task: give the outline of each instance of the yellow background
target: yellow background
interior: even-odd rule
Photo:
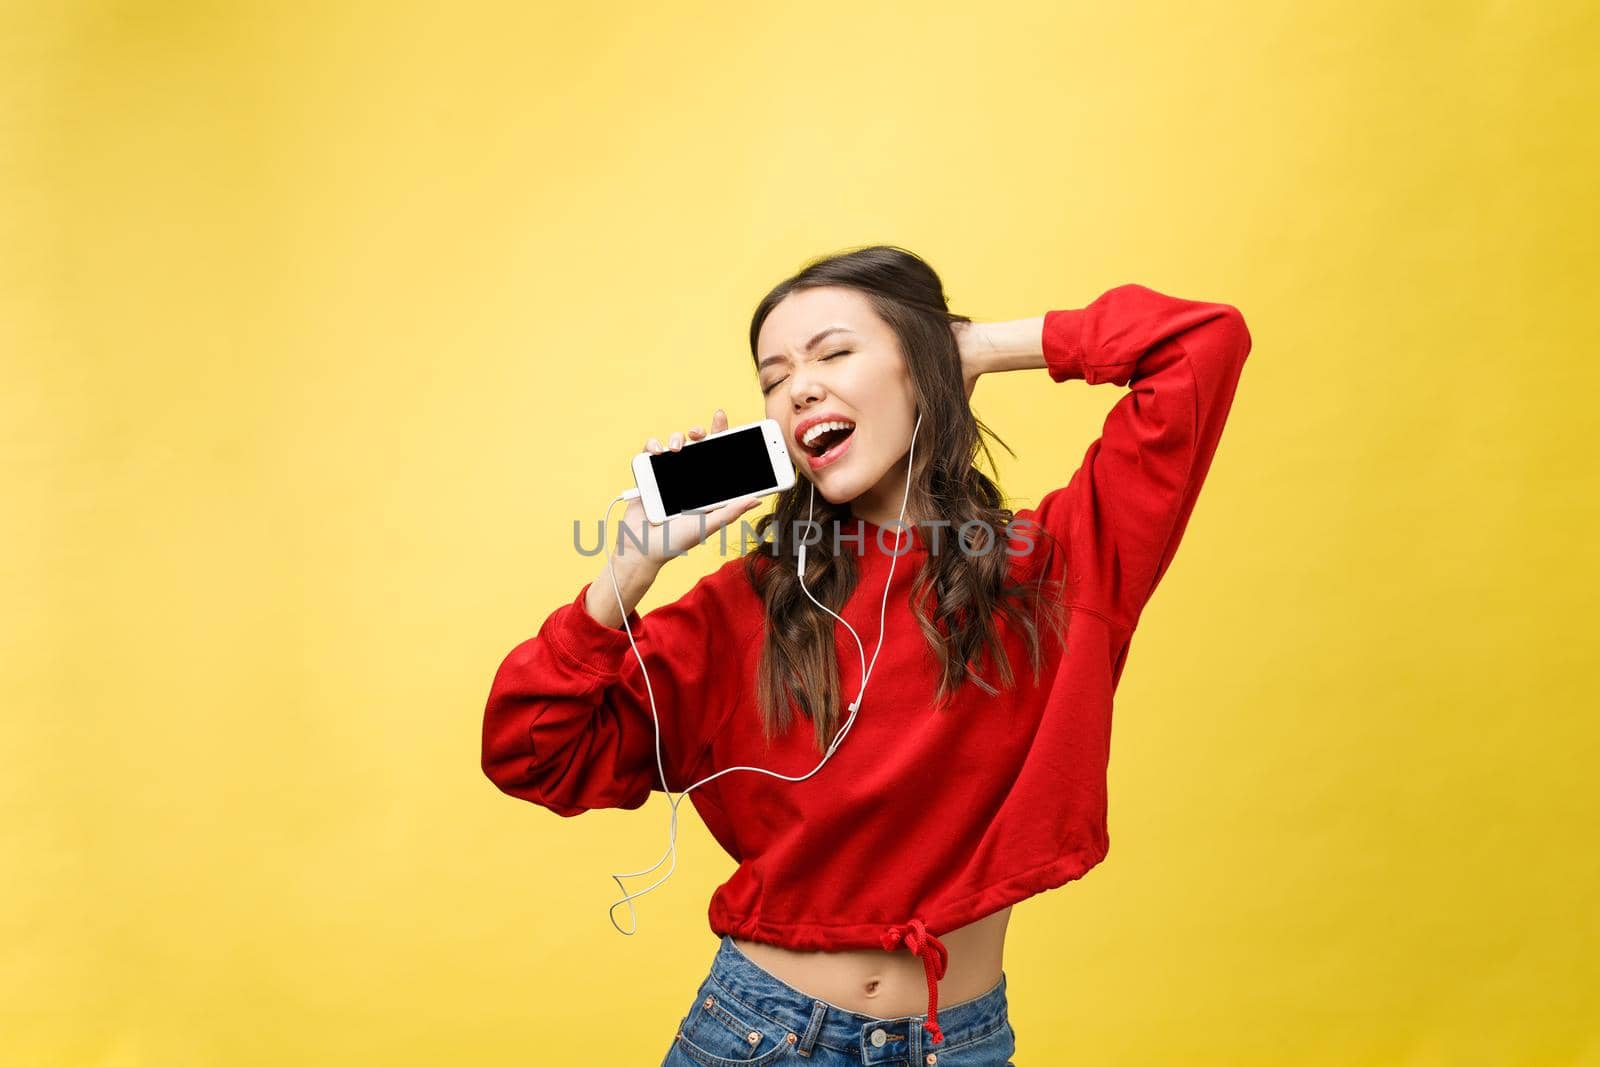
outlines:
[[[478,769],[482,705],[498,661],[599,568],[572,550],[572,521],[593,526],[644,438],[703,421],[720,404],[737,423],[762,413],[744,336],[758,297],[813,255],[879,241],[911,247],[941,270],[956,310],[989,321],[1078,306],[1126,281],[1242,308],[1255,340],[1227,432],[1179,556],[1144,618],[1118,698],[1111,785],[1111,855],[1085,878],[1018,906],[1006,957],[1019,1064],[1600,1064],[1597,869],[1595,302],[1596,13],[1592,4],[688,5],[555,9],[531,4],[8,4],[0,28],[0,430],[4,435],[4,710],[0,728],[0,1060],[8,1065],[658,1063],[715,950],[704,906],[731,868],[685,803],[678,873],[643,900],[635,937],[611,927],[612,872],[643,868],[665,848],[667,802],[566,820],[498,793]],[[1065,481],[1121,392],[1017,372],[979,383],[978,411],[1018,452],[998,473],[1017,507]],[[709,546],[670,566],[644,607],[676,596],[720,560]]]

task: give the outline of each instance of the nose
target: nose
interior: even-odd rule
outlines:
[[[826,394],[818,375],[808,363],[798,367],[792,371],[789,383],[790,398],[796,412],[802,411],[806,408],[821,401]]]

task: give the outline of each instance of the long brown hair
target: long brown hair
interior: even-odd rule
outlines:
[[[913,583],[912,603],[918,624],[941,664],[941,679],[932,704],[942,708],[965,680],[992,694],[999,691],[974,669],[985,653],[995,662],[1001,684],[1009,687],[1014,680],[1000,631],[1001,617],[1022,628],[1036,682],[1042,665],[1036,614],[1042,605],[1056,640],[1064,642],[1067,623],[1058,582],[1044,595],[1039,584],[1011,582],[1004,532],[1013,516],[996,484],[973,464],[979,447],[994,468],[984,434],[1012,452],[973,412],[967,398],[958,345],[949,324],[972,320],[950,312],[939,275],[924,260],[905,249],[877,244],[815,259],[771,290],[756,308],[750,329],[751,358],[758,361],[757,340],[766,317],[789,293],[824,286],[850,287],[861,292],[898,338],[923,423],[934,432],[920,439],[911,474],[910,512],[950,522],[938,551],[929,551]],[[804,526],[811,497],[808,479],[800,478],[754,526],[759,540],[744,555],[745,572],[764,602],[767,624],[757,687],[757,701],[766,738],[787,730],[794,709],[812,720],[818,751],[825,751],[844,716],[835,643],[836,620],[812,603],[805,591],[838,613],[855,588],[859,576],[852,548],[835,553],[834,529],[856,532],[850,507],[817,499],[815,520],[827,534],[807,548],[806,590],[797,576],[797,538],[781,534]],[[986,524],[986,537],[1003,539],[993,550],[948,551],[943,548],[969,520]],[[1051,540],[1041,528],[1029,536]]]

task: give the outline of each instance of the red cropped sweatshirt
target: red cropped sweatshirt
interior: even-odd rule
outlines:
[[[1113,698],[1140,614],[1173,558],[1219,440],[1252,339],[1238,310],[1228,304],[1183,300],[1130,283],[1111,289],[1083,308],[1046,312],[1042,346],[1050,380],[1129,385],[1067,483],[1013,516],[1043,526],[1028,552],[1015,534],[1006,548],[1019,579],[1064,580],[1068,630],[1064,648],[1039,627],[1045,668],[1035,683],[1022,635],[1002,619],[1001,631],[1017,684],[994,696],[967,682],[945,708],[933,709],[939,666],[911,611],[910,586],[928,551],[958,551],[948,527],[906,530],[892,578],[881,652],[852,730],[820,771],[800,783],[734,770],[688,794],[708,830],[739,866],[709,901],[711,931],[806,951],[904,947],[923,958],[929,986],[928,1030],[938,1042],[937,987],[948,958],[938,936],[1083,875],[1108,852],[1106,785]],[[569,817],[596,808],[636,809],[660,789],[649,698],[625,631],[598,623],[584,608],[587,584],[502,660],[489,691],[482,734],[482,771],[503,792]],[[667,783],[675,793],[722,768],[748,764],[795,777],[809,772],[821,758],[808,719],[765,746],[753,694],[767,620],[740,558],[734,555],[675,601],[628,619],[654,685]],[[871,658],[897,529],[862,522],[862,543],[841,542],[841,551],[857,551],[858,585],[840,613],[857,629]],[[835,626],[841,691],[853,695],[860,684],[860,656],[848,629]]]

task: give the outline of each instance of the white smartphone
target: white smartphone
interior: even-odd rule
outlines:
[[[737,499],[787,490],[796,483],[796,471],[777,421],[766,419],[732,428],[687,442],[676,452],[665,448],[661,453],[641,452],[632,459],[633,474],[648,521],[659,525],[675,515],[709,510]]]

